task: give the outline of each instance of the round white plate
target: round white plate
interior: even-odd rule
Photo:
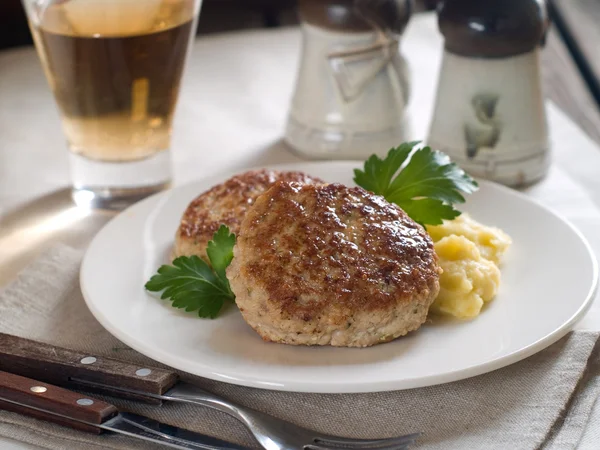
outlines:
[[[181,214],[194,197],[227,177],[213,177],[158,194],[135,205],[114,218],[94,239],[85,256],[81,270],[81,287],[89,309],[105,328],[124,343],[149,357],[180,370],[212,379],[243,385],[278,390],[327,393],[364,392],[405,389],[455,381],[500,368],[538,352],[565,335],[590,306],[597,281],[597,264],[587,243],[571,225],[547,209],[513,190],[488,182],[480,182],[480,190],[469,197],[463,209],[483,223],[501,227],[513,238],[513,245],[505,257],[499,296],[473,321],[435,320],[417,331],[395,341],[363,349],[323,347],[300,347],[264,342],[243,320],[234,306],[215,320],[203,319],[173,308],[145,291],[143,285],[162,263],[167,262]],[[322,162],[287,165],[278,168],[300,170],[329,181],[352,184],[352,170],[359,163],[343,162]]]

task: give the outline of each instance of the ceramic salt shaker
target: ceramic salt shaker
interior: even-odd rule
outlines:
[[[548,22],[544,0],[445,0],[438,9],[439,28],[445,39],[443,59],[434,113],[428,138],[428,144],[449,154],[453,160],[473,175],[493,180],[511,186],[521,186],[535,182],[545,175],[550,164],[548,135],[540,73],[540,49],[543,44]]]
[[[411,12],[412,0],[299,0],[298,5],[302,30],[302,48],[294,95],[291,104],[284,140],[299,153],[310,158],[327,159],[363,159],[374,153],[382,154],[403,141],[404,135],[403,117],[409,94],[407,64],[399,51],[400,37],[408,22]]]

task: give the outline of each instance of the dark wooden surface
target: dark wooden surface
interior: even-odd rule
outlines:
[[[574,58],[583,77],[590,89],[595,99],[596,103],[600,104],[600,0],[551,0],[556,24],[561,33],[562,37]]]
[[[96,386],[92,391],[110,395],[117,393],[119,397],[125,397],[137,400],[145,399],[136,395],[129,395],[94,385],[99,384],[146,393],[159,395],[164,393],[178,381],[178,377],[175,372],[157,368],[151,368],[149,375],[141,376],[136,375],[136,371],[144,367],[123,361],[83,353],[34,341],[6,334],[0,333],[0,370],[6,371],[53,384],[70,388],[89,390],[87,386]],[[80,361],[87,357],[95,357],[96,361],[90,364],[85,364]]]
[[[99,434],[100,428],[77,422],[81,421],[90,424],[101,424],[118,413],[115,407],[107,403],[94,399],[92,405],[79,405],[76,401],[86,397],[81,394],[24,377],[0,371],[0,399],[7,400],[36,408],[37,410],[0,400],[0,409],[5,409],[74,428],[79,430]],[[31,391],[33,386],[46,388],[45,392],[36,393]],[[52,414],[57,414],[65,417],[58,417]],[[39,410],[49,411],[45,412]]]
[[[546,96],[556,104],[595,141],[600,145],[600,110],[569,52],[555,27],[551,28],[547,38],[546,46],[542,54],[544,87]]]

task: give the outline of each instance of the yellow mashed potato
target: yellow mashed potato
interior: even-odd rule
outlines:
[[[479,314],[484,304],[492,300],[496,295],[500,282],[500,271],[498,266],[502,256],[511,244],[511,238],[500,229],[482,225],[466,214],[463,214],[456,219],[437,226],[430,226],[426,228],[432,237],[443,273],[440,277],[440,292],[430,309],[430,312],[462,318],[473,318]]]
[[[509,236],[499,228],[486,226],[474,220],[467,213],[463,213],[455,219],[450,221],[446,221],[441,225],[431,226],[427,226],[427,230],[435,243],[444,237],[454,235],[463,236],[478,246],[482,257],[495,263],[499,264],[501,257],[511,244],[511,240]]]

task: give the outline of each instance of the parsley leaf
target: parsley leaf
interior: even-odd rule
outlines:
[[[478,188],[476,181],[469,176],[444,153],[427,147],[414,149],[419,142],[408,142],[390,150],[384,160],[374,154],[365,162],[363,170],[354,169],[356,184],[383,197],[402,208],[411,218],[422,225],[435,225],[443,223],[443,219],[453,219],[461,213],[452,206],[457,203],[464,203],[465,199],[463,195],[475,192]]]
[[[209,241],[207,247],[206,251],[212,266],[212,267],[223,283],[226,285],[230,293],[229,282],[226,276],[225,271],[233,259],[233,248],[236,242],[236,237],[233,233],[232,234],[227,226],[222,225],[213,236],[213,240]]]
[[[235,298],[225,274],[225,270],[233,258],[233,247],[235,243],[235,235],[223,224],[208,243],[207,252],[211,265],[197,256],[183,257],[176,258],[171,265],[162,265],[157,272],[145,285],[146,290],[153,292],[162,292],[161,299],[170,299],[173,307],[184,309],[189,312],[196,311],[200,317],[215,318],[222,308],[225,301],[234,301]]]

